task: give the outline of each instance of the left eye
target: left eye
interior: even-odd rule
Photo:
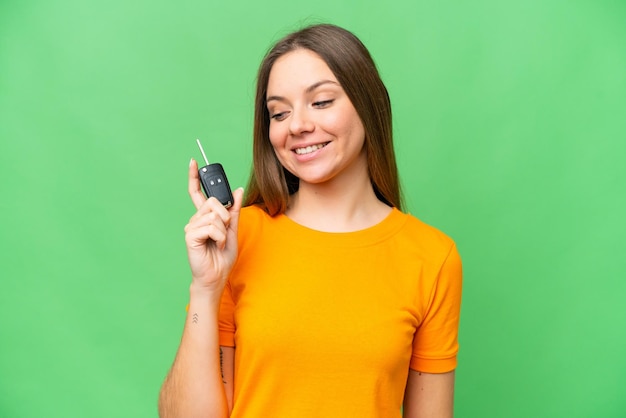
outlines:
[[[314,107],[321,108],[329,106],[333,101],[332,99],[330,100],[326,100],[314,102],[313,105]]]

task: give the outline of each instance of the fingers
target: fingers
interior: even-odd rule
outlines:
[[[186,239],[190,247],[204,247],[208,241],[213,241],[218,249],[223,249],[226,244],[226,231],[218,225],[210,224],[198,226],[193,226],[190,224],[185,228],[186,234]]]
[[[227,209],[214,197],[204,200],[185,228],[186,236],[190,245],[195,246],[205,245],[209,241],[214,241],[217,247],[221,249],[225,248],[226,244],[226,240],[230,229],[234,231],[236,236],[236,227],[239,211],[241,207],[243,198],[243,189],[239,188],[233,193],[234,203],[230,210]]]
[[[214,241],[218,248],[224,248],[227,234],[228,225],[217,212],[211,209],[212,204],[211,200],[217,200],[213,198],[206,201],[197,213],[192,216],[185,228],[186,236],[189,244],[193,246],[203,246],[209,241]]]
[[[198,165],[196,161],[192,158],[189,165],[188,182],[188,191],[192,201],[196,209],[201,209],[200,208],[207,199],[205,197],[202,191],[198,171]]]
[[[211,226],[225,234],[227,230],[228,226],[221,218],[221,217],[214,212],[210,212],[202,215],[197,216],[193,216],[190,221],[190,224],[196,227]]]
[[[230,230],[231,235],[234,231],[236,237],[239,212],[242,206],[244,192],[243,188],[236,189],[233,193],[234,202],[232,207],[227,209],[214,197],[207,199],[202,191],[201,185],[198,172],[198,163],[192,158],[189,165],[188,180],[188,191],[192,201],[197,210],[185,228],[186,236],[190,244],[201,245],[205,245],[209,241],[214,241],[218,248],[224,249],[226,243],[226,239]]]

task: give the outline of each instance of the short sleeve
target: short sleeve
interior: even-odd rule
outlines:
[[[442,373],[454,370],[457,366],[458,340],[462,284],[462,266],[460,256],[454,243],[450,249],[438,272],[423,319],[416,332],[413,343],[413,353],[410,364],[411,369],[427,373]]]
[[[218,321],[219,329],[219,346],[235,347],[235,330],[236,330],[234,318],[234,312],[235,304],[234,304],[230,282],[227,282],[221,298]]]

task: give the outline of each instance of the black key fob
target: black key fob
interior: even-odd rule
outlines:
[[[228,180],[221,164],[217,163],[209,164],[199,139],[197,139],[197,143],[200,149],[204,159],[207,165],[198,170],[200,180],[206,196],[208,197],[215,197],[227,208],[231,207],[234,203],[234,201]]]
[[[227,208],[233,205],[234,201],[226,175],[221,164],[217,163],[213,163],[205,166],[199,169],[199,176],[204,190],[207,197],[215,197]]]

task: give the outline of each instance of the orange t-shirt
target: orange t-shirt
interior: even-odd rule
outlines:
[[[368,229],[347,233],[331,233],[316,231],[297,224],[284,215],[271,217],[258,207],[242,208],[239,227],[239,256],[225,289],[220,310],[220,345],[235,347],[234,405],[231,417],[325,417],[353,417],[366,418],[399,417],[409,369],[432,373],[449,372],[456,367],[457,341],[461,295],[461,262],[453,241],[441,232],[394,208],[384,221]]]

